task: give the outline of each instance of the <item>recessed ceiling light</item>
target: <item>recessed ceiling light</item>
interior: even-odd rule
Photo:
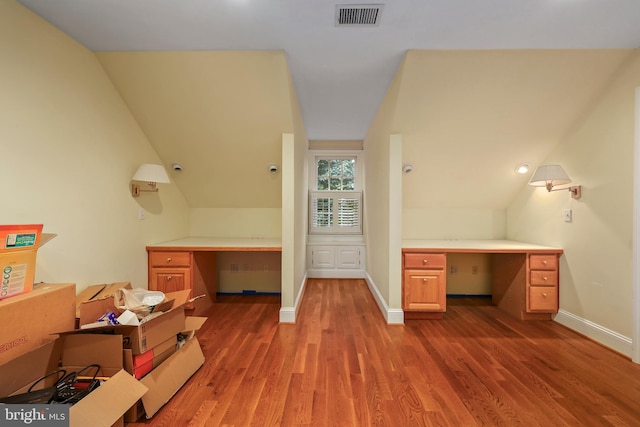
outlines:
[[[530,163],[527,162],[519,164],[515,169],[515,172],[519,174],[525,174],[529,172],[531,166]]]

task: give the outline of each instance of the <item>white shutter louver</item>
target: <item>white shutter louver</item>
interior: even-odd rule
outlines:
[[[362,193],[354,191],[311,191],[309,199],[310,203],[309,213],[310,219],[310,227],[309,232],[312,234],[362,234],[361,206],[362,202]]]

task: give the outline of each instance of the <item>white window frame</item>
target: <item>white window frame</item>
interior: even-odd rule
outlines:
[[[309,234],[334,235],[347,235],[362,234],[363,214],[363,187],[362,183],[363,171],[363,157],[361,151],[323,150],[314,150],[309,153],[309,163],[311,167],[309,169],[309,223]],[[334,160],[337,159],[355,159],[354,191],[347,191],[339,190],[318,190],[317,185],[318,181],[317,166],[318,161],[323,160]],[[357,200],[357,211],[358,217],[356,226],[341,226],[338,220],[339,210],[339,200],[342,198],[353,198]],[[332,204],[334,217],[331,226],[323,226],[319,227],[315,225],[315,210],[314,201],[318,198],[326,198],[330,199]]]

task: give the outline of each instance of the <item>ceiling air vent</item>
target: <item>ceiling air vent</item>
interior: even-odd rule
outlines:
[[[360,4],[356,5],[336,5],[336,26],[376,26],[379,24],[381,13],[383,8],[383,4]]]

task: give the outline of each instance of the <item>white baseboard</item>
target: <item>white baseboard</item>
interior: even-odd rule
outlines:
[[[297,315],[301,300],[305,290],[305,286],[307,279],[306,273],[302,280],[300,290],[297,296],[293,307],[281,307],[279,314],[279,323],[296,323]]]
[[[366,275],[365,279],[370,290],[377,304],[387,323],[388,324],[404,324],[404,313],[402,309],[393,309],[389,308],[386,302],[380,293],[372,278],[367,274]]]
[[[592,322],[564,310],[560,310],[553,320],[612,349],[628,357],[632,357],[632,341],[631,339]]]

